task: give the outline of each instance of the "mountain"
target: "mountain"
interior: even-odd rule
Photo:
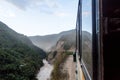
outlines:
[[[71,30],[69,31],[65,31],[58,34],[55,34],[43,36],[31,36],[29,37],[30,39],[33,43],[35,45],[40,48],[41,48],[46,51],[50,51],[52,47],[56,45],[57,41],[64,35],[68,35],[69,34],[73,31],[75,30]]]
[[[50,60],[53,59],[54,59],[56,53],[58,52],[60,53],[64,51],[74,52],[76,47],[76,32],[74,28],[73,30],[65,31],[58,34],[49,35],[43,36],[33,36],[29,37],[30,39],[33,43],[34,44],[39,47],[49,52],[48,56]],[[92,37],[91,33],[90,33],[86,31],[82,31],[82,39],[83,43],[82,41],[83,49],[82,47],[83,51],[83,52],[87,53],[82,56],[85,58],[89,55],[90,57],[91,53],[90,55],[89,52],[91,49],[92,43],[91,45],[92,41]],[[85,62],[87,60],[86,58]]]
[[[76,38],[76,34],[75,30],[72,30],[68,31],[66,32],[68,33],[64,32],[63,34],[59,39],[56,44],[57,45],[54,45],[51,49],[51,51],[57,50],[58,51],[66,51],[73,50],[73,47],[75,50]]]
[[[5,24],[1,22],[0,23],[0,80],[36,80],[36,78],[35,77],[37,72],[42,65],[43,65],[42,60],[42,59],[46,57],[46,53],[41,49],[33,45],[32,43],[27,36],[20,34],[11,29]]]
[[[34,44],[39,47],[43,49],[48,52],[49,52],[48,56],[51,60],[52,58],[54,59],[56,52],[60,52],[65,51],[73,52],[75,51],[76,39],[76,32],[74,28],[73,30],[65,31],[58,34],[49,35],[43,36],[33,36],[29,37],[30,39],[33,43]],[[92,45],[91,42],[92,44],[92,37],[91,33],[87,32],[88,31],[83,31],[82,34],[83,44],[82,42],[83,46],[84,47],[85,47],[83,51],[85,52],[86,51],[90,51],[87,49],[90,49]]]
[[[54,35],[41,36],[33,36],[29,37],[30,39],[33,43],[35,45],[40,48],[41,48],[46,51],[47,51],[54,45],[55,45],[60,36],[57,34],[52,34]]]

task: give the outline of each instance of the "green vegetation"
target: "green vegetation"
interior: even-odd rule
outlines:
[[[35,79],[35,75],[37,71],[43,64],[40,58],[39,54],[34,54],[32,50],[30,49],[25,49],[27,48],[25,47],[21,48],[16,48],[16,50],[10,49],[0,49],[0,66],[1,64],[0,69],[0,80],[2,79],[3,80],[25,80],[23,79],[28,80],[35,80],[34,77]],[[20,51],[19,53],[19,49],[23,49],[23,51]],[[28,52],[27,50],[28,50],[30,51]],[[21,53],[22,52],[24,53]]]
[[[73,52],[69,51],[65,51],[66,55],[73,55]]]
[[[17,33],[11,29],[6,26],[6,25],[1,22],[0,23],[0,80],[36,80],[35,75],[36,77],[36,74],[41,66],[43,66],[42,59],[46,56],[44,51],[40,49],[33,45],[31,41],[25,36]]]
[[[63,46],[63,49],[68,50],[71,48],[72,44],[68,43],[70,42],[65,42]]]

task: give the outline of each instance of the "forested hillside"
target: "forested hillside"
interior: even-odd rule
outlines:
[[[36,77],[36,74],[40,67],[43,65],[42,60],[44,57],[45,59],[46,53],[41,49],[40,49],[32,44],[32,42],[25,36],[21,34],[19,34],[11,29],[6,25],[4,23],[0,22],[0,80],[36,80],[35,75]]]

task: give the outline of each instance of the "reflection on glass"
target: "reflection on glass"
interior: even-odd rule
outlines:
[[[92,18],[91,20],[92,15],[91,12],[92,14],[91,10],[92,12],[91,7],[92,7],[91,3],[92,5],[91,0],[82,0],[82,59],[92,79]]]

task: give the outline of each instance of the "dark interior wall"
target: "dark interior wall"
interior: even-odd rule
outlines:
[[[107,21],[108,22],[103,22],[103,25],[107,25],[102,27],[107,27],[104,29],[108,29],[104,31],[107,31],[107,34],[104,34],[103,37],[103,51],[104,67],[104,80],[120,80],[120,55],[119,57],[120,51],[120,0],[103,0],[103,4],[102,2],[103,6],[102,5],[103,9],[103,19],[106,19]]]
[[[104,11],[103,16],[106,17],[115,17],[113,18],[118,17],[116,18],[120,17],[120,0],[102,0],[103,4],[103,13]]]
[[[120,32],[113,32],[115,33],[111,33],[109,34],[104,36],[104,80],[120,80],[120,55],[119,57],[120,51]]]

